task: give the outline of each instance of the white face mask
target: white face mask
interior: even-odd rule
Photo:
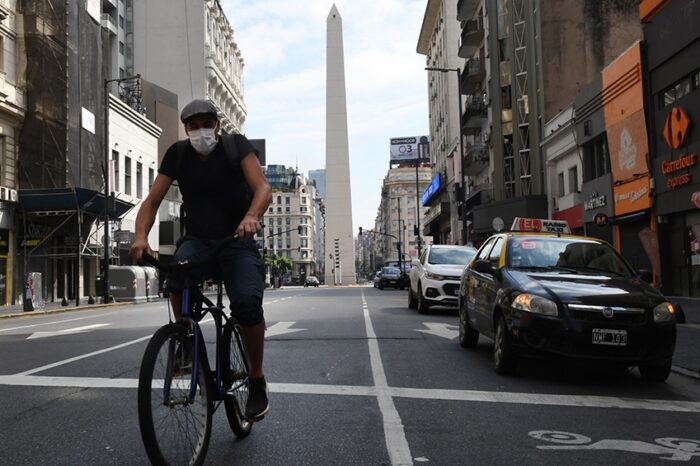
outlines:
[[[196,130],[190,131],[189,135],[190,143],[197,152],[203,155],[209,155],[214,149],[217,143],[215,129],[211,128],[202,128]]]

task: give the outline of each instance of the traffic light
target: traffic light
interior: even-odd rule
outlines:
[[[363,232],[363,229],[360,225],[359,230],[359,236],[362,236]]]

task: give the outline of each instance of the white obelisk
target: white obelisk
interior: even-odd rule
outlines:
[[[325,284],[330,285],[345,285],[356,284],[354,243],[353,236],[351,191],[345,78],[342,19],[337,8],[334,4],[327,19],[327,77],[326,90],[327,94],[326,109],[326,165],[325,254]]]

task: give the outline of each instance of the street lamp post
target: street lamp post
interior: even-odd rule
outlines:
[[[462,243],[466,245],[468,237],[466,212],[464,210],[464,203],[466,199],[466,186],[464,172],[464,159],[465,155],[464,151],[463,130],[463,119],[462,96],[461,71],[459,68],[448,68],[426,67],[425,70],[430,71],[434,71],[443,73],[456,72],[457,76],[458,92],[459,127],[460,149],[460,165],[461,169],[460,182],[462,186],[465,199],[461,200],[463,206],[462,219],[463,226]]]
[[[111,193],[109,192],[110,180],[110,172],[109,161],[110,157],[109,132],[109,103],[110,97],[109,88],[109,84],[114,83],[118,83],[140,79],[140,74],[123,78],[107,79],[104,80],[104,176],[104,228],[105,226],[104,241],[103,270],[103,302],[108,304],[110,287],[109,284],[109,264],[111,254],[109,228],[111,202]]]

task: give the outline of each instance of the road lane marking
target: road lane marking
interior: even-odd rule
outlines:
[[[267,338],[307,330],[305,329],[296,329],[290,328],[297,322],[293,321],[280,321],[268,327],[266,331],[265,338]]]
[[[424,322],[423,325],[428,329],[415,329],[415,331],[444,338],[451,340],[456,338],[458,335],[458,327],[454,325],[441,323],[432,323]]]
[[[136,344],[149,339],[154,335],[150,334],[149,335],[114,346],[93,352],[67,359],[43,366],[20,373],[17,375],[30,375],[77,361],[90,357],[106,353]]]
[[[110,322],[105,324],[96,324],[85,326],[72,328],[49,332],[38,332],[32,333],[29,337],[25,338],[28,340],[58,336],[80,334],[89,332],[96,329],[106,327],[112,325]]]
[[[613,409],[689,413],[700,414],[700,402],[675,400],[641,399],[579,395],[563,395],[503,392],[390,387],[315,384],[267,383],[272,394],[376,397],[381,396],[419,400],[476,402],[481,403],[534,405],[560,407]],[[0,376],[0,385],[47,387],[78,388],[135,389],[138,385],[138,378],[109,378],[42,376],[18,374]]]
[[[403,424],[390,393],[387,389],[389,388],[379,349],[377,338],[372,324],[366,299],[362,289],[361,294],[363,306],[363,312],[368,342],[374,384],[377,390],[377,398],[383,421],[386,444],[392,465],[413,465],[413,460],[404,430]]]
[[[98,316],[95,315],[84,317],[75,318],[43,323],[27,325],[15,327],[0,329],[0,333],[5,332],[24,329],[28,328],[32,328],[42,326],[53,325],[70,322],[89,319],[94,319],[106,316],[110,314],[105,314]]]

